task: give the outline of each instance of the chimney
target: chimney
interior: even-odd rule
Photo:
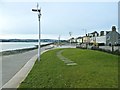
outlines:
[[[109,32],[111,31],[106,31],[106,36]]]
[[[100,36],[104,36],[104,31],[101,31],[100,34]]]
[[[116,31],[116,27],[114,26],[112,26],[112,31]]]

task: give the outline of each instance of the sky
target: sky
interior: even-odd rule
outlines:
[[[69,39],[70,37],[69,32],[72,32],[72,37],[77,37],[85,35],[85,33],[90,33],[94,31],[98,31],[99,32],[102,30],[111,30],[112,25],[118,26],[118,3],[116,2],[39,2],[39,6],[41,7],[41,15],[42,13],[41,20],[41,38],[44,39],[58,39],[59,35],[61,36],[61,39]],[[0,3],[0,39],[37,39],[38,37],[38,17],[36,12],[32,12],[31,8],[36,8],[36,2],[16,2],[10,1],[12,2],[4,2]]]

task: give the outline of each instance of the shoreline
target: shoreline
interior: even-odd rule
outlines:
[[[35,47],[26,48],[13,50],[4,51],[0,52],[0,56],[4,56],[9,55],[22,53],[33,50],[38,49],[38,45],[35,45]],[[50,45],[55,43],[48,43],[50,44],[44,44],[40,46],[43,47]]]

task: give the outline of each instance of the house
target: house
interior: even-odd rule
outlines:
[[[77,37],[79,38],[76,38],[77,43],[79,44],[83,43],[83,38],[81,37]]]
[[[96,31],[95,31],[91,33],[88,33],[89,38],[90,37],[94,37],[99,36],[99,33]]]
[[[86,36],[76,38],[75,40],[75,38],[71,38],[71,42],[77,42],[79,45],[84,44],[87,46],[88,45],[95,45],[96,47],[96,45],[100,46],[107,45],[111,46],[112,45],[120,45],[120,34],[116,31],[116,27],[114,26],[112,26],[112,31],[101,31],[100,34],[96,31],[95,31],[91,33],[86,34]]]
[[[120,34],[116,31],[116,27],[114,26],[112,26],[112,31],[109,32],[106,36],[106,45],[110,45],[108,46],[115,45],[120,45]]]
[[[72,43],[76,43],[76,38],[73,38],[73,37],[68,40],[68,41]]]
[[[77,43],[77,38],[74,38],[73,43]]]
[[[96,43],[98,43],[100,45],[106,45],[106,35],[102,36],[100,36],[96,37]]]
[[[88,35],[90,42],[89,40],[90,44],[96,43],[96,37],[100,35],[99,34],[97,31],[95,31],[91,33],[88,33]]]
[[[106,36],[107,32],[110,32],[108,31],[104,32],[106,31],[101,31],[99,35],[99,36],[96,37],[96,43],[98,43],[100,45],[106,45]]]
[[[89,44],[90,42],[90,37],[86,35],[87,36],[83,36],[83,43],[85,44]]]

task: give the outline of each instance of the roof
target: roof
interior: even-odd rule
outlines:
[[[113,36],[115,32],[119,37],[120,35],[117,31],[111,31],[106,35],[109,36],[107,35],[112,35],[113,33]]]
[[[96,31],[93,32],[89,34],[92,34],[99,33]]]
[[[83,37],[77,37],[77,39],[81,39]]]

